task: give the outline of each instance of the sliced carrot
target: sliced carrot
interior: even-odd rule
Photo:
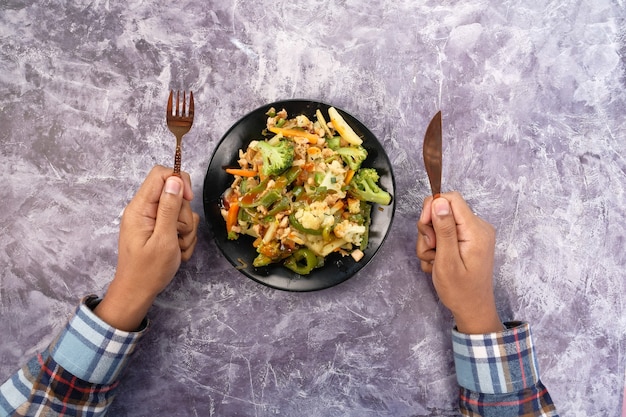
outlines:
[[[307,154],[312,157],[313,157],[317,156],[321,154],[321,149],[317,147],[313,146],[311,146],[307,148]]]
[[[344,181],[345,185],[348,185],[351,181],[355,173],[355,171],[353,170],[348,170],[345,177]]]
[[[226,226],[227,232],[230,232],[232,229],[237,223],[238,218],[239,204],[235,202],[231,203],[227,213]]]
[[[258,172],[253,170],[246,169],[230,168],[226,168],[225,170],[228,174],[241,176],[244,177],[253,177],[258,175]]]
[[[300,137],[305,138],[310,142],[308,143],[316,144],[320,138],[318,135],[310,133],[304,130],[292,128],[288,128],[270,127],[269,130],[273,133],[277,134],[281,134],[286,137],[294,138],[295,137]]]
[[[332,206],[330,210],[333,214],[343,208],[344,204],[341,200],[339,200]]]

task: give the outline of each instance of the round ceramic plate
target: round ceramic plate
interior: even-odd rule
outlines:
[[[317,108],[327,117],[329,105],[309,100],[287,100],[267,104],[249,113],[233,125],[221,139],[212,156],[204,181],[203,198],[205,217],[216,241],[217,245],[234,267],[248,277],[262,284],[278,289],[290,291],[312,291],[331,287],[350,278],[371,261],[385,239],[391,226],[395,210],[395,199],[387,206],[373,205],[368,247],[364,251],[364,256],[358,263],[350,257],[334,253],[326,257],[324,266],[313,270],[309,275],[304,276],[296,274],[279,263],[259,268],[253,267],[252,262],[258,253],[252,244],[253,238],[241,235],[237,240],[228,240],[224,220],[220,213],[220,200],[223,193],[232,183],[234,177],[223,170],[227,166],[237,166],[238,153],[239,149],[246,149],[250,141],[262,139],[262,131],[266,128],[267,112],[272,106],[278,111],[285,108],[290,118],[303,114],[314,121]],[[378,140],[362,123],[341,109],[337,109],[352,128],[363,140],[363,145],[368,152],[368,157],[362,166],[375,168],[380,175],[379,184],[394,197],[395,193],[395,182],[390,161]]]

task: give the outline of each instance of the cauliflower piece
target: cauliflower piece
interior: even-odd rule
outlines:
[[[332,208],[335,204],[339,202],[344,198],[345,198],[345,192],[342,191],[341,193],[328,193],[324,200],[323,200],[330,208],[331,206],[331,211],[338,211],[336,210],[332,210]]]
[[[316,215],[317,214],[303,209],[299,209],[295,214],[296,218],[304,228],[316,230],[320,228],[323,218]]]
[[[299,127],[303,128],[308,129],[312,126],[312,122],[309,120],[307,116],[303,115],[299,115],[297,116],[296,117],[296,125]]]
[[[337,161],[333,161],[329,164],[326,164],[324,171],[324,177],[320,183],[320,187],[325,187],[327,191],[334,191],[338,196],[339,199],[345,197],[345,192],[342,188],[345,182],[346,171],[344,167]]]
[[[339,175],[343,175],[344,177],[347,171],[345,167],[338,161],[334,160],[327,164],[328,170],[334,174]]]
[[[345,196],[345,191],[342,190],[342,186],[344,182],[344,175],[337,175],[330,172],[327,172],[324,177],[320,184],[320,187],[325,187],[327,191],[334,191],[340,195]]]
[[[330,226],[334,223],[334,218],[331,213],[328,205],[323,201],[312,202],[307,208],[299,208],[295,213],[295,217],[302,226],[308,229],[317,230]]]
[[[348,220],[344,220],[335,226],[334,231],[335,236],[355,245],[360,246],[363,236],[366,231],[366,227],[357,224]]]

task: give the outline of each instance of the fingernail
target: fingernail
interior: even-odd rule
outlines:
[[[431,242],[429,236],[427,234],[423,234],[423,238],[425,242],[428,247],[431,247]]]
[[[450,206],[448,201],[444,198],[437,198],[439,199],[435,200],[434,205],[436,215],[440,216],[445,216],[450,214]]]
[[[165,193],[176,195],[180,194],[181,187],[181,183],[177,178],[173,177],[169,177],[166,181],[164,189]]]

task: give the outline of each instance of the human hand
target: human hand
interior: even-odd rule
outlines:
[[[442,194],[440,198],[434,199],[430,196],[425,200],[423,210],[418,223],[417,255],[421,262],[422,271],[432,274],[434,287],[443,304],[450,309],[455,319],[458,330],[463,333],[472,334],[480,334],[501,331],[503,327],[496,309],[492,278],[493,274],[495,239],[495,228],[473,213],[458,192]]]
[[[120,228],[118,262],[115,276],[108,289],[106,295],[94,311],[101,318],[109,324],[121,330],[133,331],[137,329],[157,295],[171,282],[182,261],[187,260],[191,257],[197,241],[197,229],[199,222],[199,216],[191,210],[190,201],[194,198],[188,173],[181,173],[181,177],[172,176],[172,170],[161,166],[156,166],[151,171],[138,191],[126,208],[123,215]]]

